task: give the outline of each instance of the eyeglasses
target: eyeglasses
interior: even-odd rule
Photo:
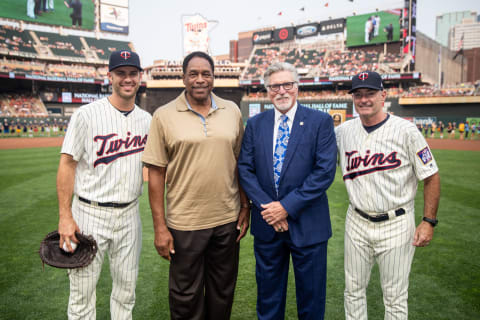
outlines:
[[[285,82],[285,83],[269,85],[266,87],[275,92],[278,92],[282,86],[284,89],[284,90],[288,91],[292,89],[296,83],[297,82]]]
[[[369,91],[364,94],[357,92],[353,93],[352,95],[355,100],[361,100],[364,96],[367,99],[373,99],[377,93],[379,91]]]

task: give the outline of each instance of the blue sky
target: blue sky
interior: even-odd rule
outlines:
[[[209,20],[216,20],[219,24],[210,32],[211,42],[210,48],[212,55],[227,54],[229,50],[229,40],[237,39],[238,32],[252,30],[260,27],[273,26],[279,27],[306,22],[307,20],[318,21],[326,20],[330,17],[334,18],[351,16],[354,11],[358,14],[372,12],[376,9],[382,10],[403,7],[403,0],[355,0],[351,2],[347,0],[280,0],[276,1],[248,0],[229,1],[209,0],[198,1],[184,0],[130,0],[130,29],[129,40],[133,42],[137,51],[140,55],[144,66],[150,65],[157,59],[182,60],[182,28],[181,19],[182,15],[200,14]],[[457,11],[472,10],[480,14],[480,0],[417,0],[418,11],[417,28],[432,38],[435,36],[435,17],[440,14]],[[299,9],[305,7],[304,12]],[[282,11],[282,15],[277,14]]]

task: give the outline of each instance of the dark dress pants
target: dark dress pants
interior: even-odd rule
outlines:
[[[264,242],[255,237],[254,242],[254,250],[256,261],[257,297],[257,315],[259,320],[280,320],[285,318],[285,307],[290,255],[292,259],[295,277],[297,307],[298,319],[305,320],[324,319],[326,287],[326,277],[327,241],[305,247],[297,247],[292,243],[288,232],[278,233],[272,241]]]
[[[216,320],[229,319],[233,302],[234,292],[238,272],[239,252],[239,244],[235,241],[239,233],[236,228],[237,222],[232,222],[215,228],[193,231],[181,231],[170,229],[174,240],[175,253],[172,257],[170,265],[169,286],[169,299],[171,319],[181,319],[190,320],[201,319]]]

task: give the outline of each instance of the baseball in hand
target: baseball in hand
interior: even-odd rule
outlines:
[[[70,240],[70,244],[73,251],[72,252],[76,251],[77,245],[75,242],[71,241]],[[68,249],[66,240],[63,245],[63,248],[62,249],[66,252],[71,252]]]

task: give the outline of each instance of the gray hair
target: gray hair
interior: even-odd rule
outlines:
[[[287,71],[291,73],[293,77],[294,82],[298,83],[299,81],[298,73],[295,67],[291,64],[284,62],[276,62],[269,66],[265,72],[263,76],[265,88],[269,85],[270,77],[272,74],[283,71]]]

